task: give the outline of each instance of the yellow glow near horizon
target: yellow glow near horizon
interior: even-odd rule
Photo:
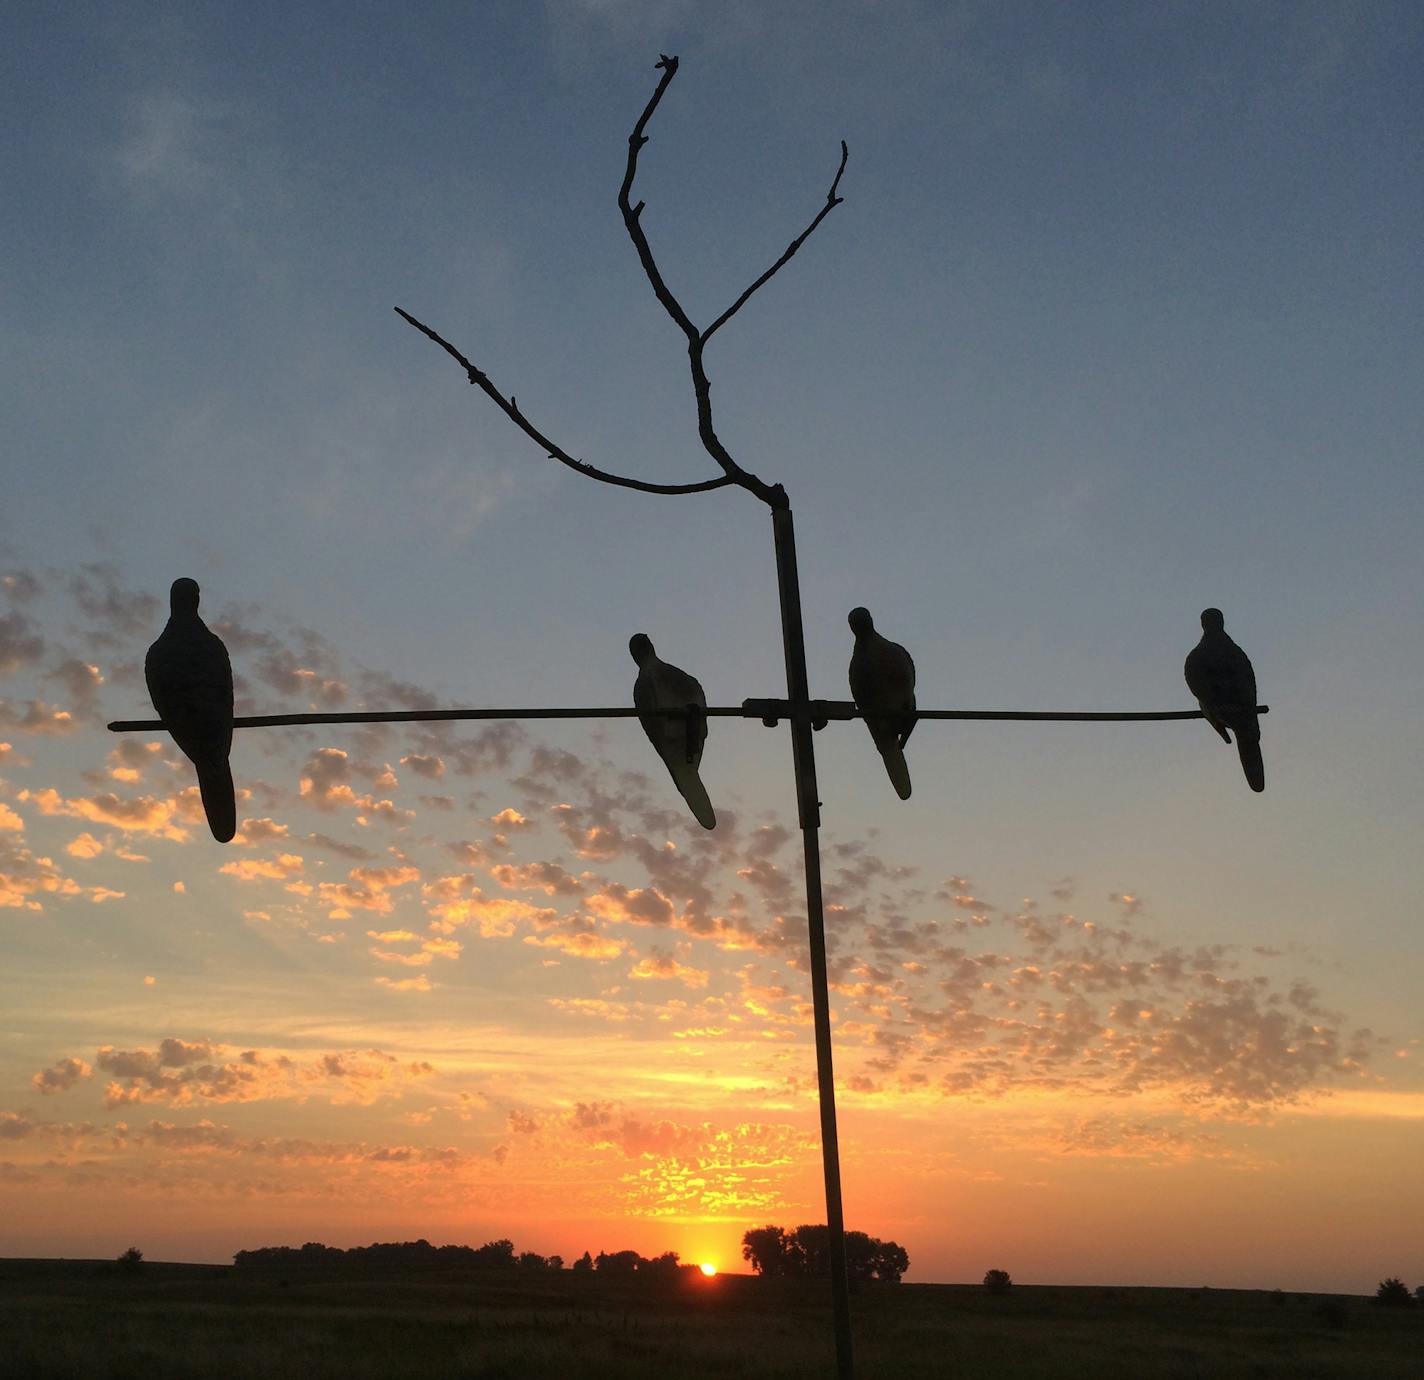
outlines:
[[[708,1278],[717,1275],[717,1269],[715,1265],[709,1262],[703,1262],[700,1266],[701,1273]]]

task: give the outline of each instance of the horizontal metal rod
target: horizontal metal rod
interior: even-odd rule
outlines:
[[[931,710],[916,710],[916,720],[944,720],[1108,722],[1159,721],[1201,719],[1205,717],[1201,710],[1120,712],[1034,711]],[[810,706],[814,718],[819,704],[828,705],[830,711],[822,717],[835,720],[864,718],[863,714],[847,701],[853,712],[841,712],[842,702],[813,701]],[[1269,706],[1259,705],[1255,707],[1258,714],[1268,714]]]
[[[623,718],[636,717],[645,712],[654,717],[686,718],[686,709],[660,709],[641,711],[635,708],[591,708],[516,708],[358,712],[236,716],[233,721],[234,728],[268,727],[296,725],[481,720]],[[109,730],[116,732],[162,730],[161,720],[115,721],[108,724]],[[703,712],[708,716],[751,717],[744,709],[733,707],[709,707]]]
[[[643,711],[629,707],[591,708],[516,708],[314,713],[238,716],[233,719],[234,729],[299,725],[481,720],[626,718],[642,716],[684,718],[686,709],[672,708]],[[1186,720],[1204,718],[1201,710],[1124,712],[926,710],[918,710],[917,720],[984,720],[1098,722]],[[760,718],[773,724],[790,716],[790,702],[784,699],[748,699],[740,706],[708,706],[703,712],[709,717]],[[864,717],[852,701],[811,700],[808,707],[812,721],[851,720]],[[142,732],[163,731],[161,719],[111,721],[107,726],[111,732]],[[1257,714],[1268,714],[1270,706],[1258,705]]]

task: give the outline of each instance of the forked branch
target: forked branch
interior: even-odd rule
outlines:
[[[700,335],[704,345],[717,330],[739,310],[752,295],[786,264],[829,212],[843,201],[836,193],[848,158],[848,146],[842,139],[840,164],[827,196],[827,201],[804,231],[792,241],[777,261],[748,287],[733,304]]]
[[[738,465],[723,445],[712,424],[710,384],[701,356],[708,341],[749,299],[787,263],[830,211],[842,202],[837,190],[849,156],[846,142],[841,142],[841,160],[825,202],[809,225],[765,271],[704,331],[699,331],[663,279],[640,221],[644,202],[630,203],[640,149],[649,141],[644,131],[678,69],[678,58],[661,55],[657,66],[662,72],[661,80],[631,132],[626,168],[618,199],[624,222],[645,273],[659,302],[687,338],[690,369],[697,405],[699,439],[723,472],[719,478],[687,484],[660,484],[613,474],[571,456],[530,422],[518,408],[514,395],[506,398],[484,373],[442,336],[397,306],[396,311],[405,321],[444,349],[464,370],[470,383],[480,388],[518,428],[544,449],[548,456],[591,479],[644,492],[675,495],[705,492],[736,484],[774,508],[788,508],[788,498],[781,484],[769,485]]]
[[[848,156],[848,146],[842,141],[842,158],[825,203],[805,231],[790,244],[778,260],[746,289],[706,331],[699,331],[666,283],[658,267],[640,219],[646,203],[631,204],[631,196],[640,150],[649,140],[644,131],[678,69],[678,58],[661,55],[657,67],[663,71],[658,85],[630,135],[627,164],[618,200],[624,222],[655,296],[687,338],[690,370],[697,404],[699,436],[705,448],[732,481],[745,488],[773,508],[788,507],[788,499],[782,485],[769,485],[736,463],[716,433],[712,420],[710,384],[703,361],[704,348],[711,335],[736,313],[746,301],[789,260],[830,211],[842,201],[836,193]]]
[[[521,412],[514,397],[506,399],[490,381],[487,375],[471,362],[457,349],[432,329],[397,306],[395,311],[408,323],[439,345],[459,363],[466,372],[469,382],[478,387],[527,435],[545,450],[550,458],[555,459],[587,477],[611,484],[659,494],[687,494],[703,492],[727,486],[734,482],[729,476],[687,484],[659,484],[607,472],[571,456],[534,426]]]

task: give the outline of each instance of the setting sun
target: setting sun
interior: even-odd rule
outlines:
[[[705,1276],[710,1277],[717,1275],[717,1267],[713,1264],[704,1262],[700,1266],[701,1273]]]

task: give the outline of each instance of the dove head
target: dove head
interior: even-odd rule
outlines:
[[[1205,631],[1222,631],[1224,627],[1224,616],[1221,610],[1214,608],[1208,608],[1201,613],[1201,625]]]
[[[853,632],[858,636],[872,632],[874,628],[872,617],[868,610],[863,607],[857,607],[848,614],[848,623]]]
[[[645,633],[637,633],[629,640],[629,650],[635,662],[640,666],[655,656],[653,644]]]
[[[187,577],[174,580],[170,593],[170,612],[175,615],[196,614],[199,604],[199,587],[196,581]]]

